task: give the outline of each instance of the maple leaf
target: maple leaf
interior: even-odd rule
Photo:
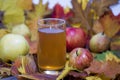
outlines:
[[[89,0],[78,0],[78,2],[82,4],[82,9],[85,10],[87,6],[87,4]]]
[[[46,9],[48,8],[48,3],[44,4],[43,5],[42,0],[40,0],[39,4],[34,5],[36,4],[33,5],[34,9],[30,11],[27,11],[26,14],[27,14],[26,17],[28,19],[33,19],[37,17],[39,18],[43,18],[46,14],[47,15],[51,13],[51,10]]]
[[[91,26],[87,19],[87,16],[85,14],[87,13],[84,13],[83,9],[82,11],[82,5],[77,2],[77,0],[72,0],[73,9],[72,9],[74,13],[74,17],[73,17],[70,19],[74,22],[72,23],[81,23],[81,24],[84,28],[85,26],[87,30],[90,30],[91,29],[90,25]]]
[[[31,55],[27,55],[25,56],[21,56],[17,59],[15,60],[12,66],[11,70],[12,74],[33,74],[37,72],[38,71],[37,68],[36,64],[34,60],[34,57]]]
[[[117,74],[120,74],[120,70],[119,67],[120,69],[120,64],[113,60],[114,61],[104,61],[104,62],[93,60],[93,62],[92,62],[90,67],[84,70],[87,71],[89,73],[94,73],[102,75],[103,74],[107,77],[113,79],[114,79]]]
[[[102,16],[104,13],[105,12],[109,10],[109,6],[112,5],[119,3],[118,2],[118,0],[93,0],[92,4],[93,6],[92,7],[94,10],[97,16]]]
[[[23,74],[32,74],[37,72],[37,69],[36,64],[34,60],[33,56],[28,55],[26,56],[21,57],[21,61],[22,63],[20,67],[19,66],[18,71],[22,73]]]
[[[18,7],[19,7],[24,10],[32,10],[33,8],[32,0],[18,0],[16,3]]]
[[[26,18],[25,22],[28,26],[31,32],[31,36],[32,34],[31,39],[32,41],[36,40],[34,41],[38,40],[38,32],[37,34],[38,28],[38,19],[40,19],[44,17],[46,15],[51,13],[51,11],[47,9],[47,7],[48,3],[44,4],[42,4],[42,0],[40,0],[39,4],[35,5],[33,5],[34,7],[35,8],[31,11],[27,11],[26,14]]]
[[[6,77],[11,75],[10,68],[4,67],[0,67],[0,78]]]
[[[100,21],[102,24],[104,29],[104,33],[110,38],[114,37],[118,32],[120,30],[120,26],[119,22],[115,19],[112,18],[110,14],[106,14],[108,15],[104,15],[100,20]]]
[[[69,7],[68,7],[64,9],[58,2],[54,7],[52,12],[50,16],[50,17],[55,18],[61,18],[66,20],[66,21],[71,17],[73,16],[73,13]]]
[[[26,20],[26,24],[27,24],[31,32],[31,41],[35,41],[38,40],[38,24],[37,26],[38,20],[40,18],[36,17],[35,18],[28,20]]]
[[[53,11],[51,17],[54,18],[64,18],[65,17],[64,12],[64,10],[62,6],[58,3],[54,6]]]
[[[86,5],[86,7],[87,8],[83,9],[82,8],[83,3],[81,2],[77,2],[77,0],[72,0],[73,9],[72,9],[74,13],[74,15],[71,19],[72,22],[75,23],[81,23],[81,26],[87,30],[89,30],[87,31],[91,33],[89,34],[93,34],[93,32],[92,28],[95,20],[98,20],[105,12],[109,10],[109,6],[114,4],[117,3],[118,0],[89,0]]]
[[[111,13],[111,16],[115,19],[120,23],[120,14],[117,16],[113,16],[115,15]]]
[[[11,64],[8,63],[3,61],[4,60],[0,59],[0,80],[1,80],[1,78],[7,77],[11,75]]]

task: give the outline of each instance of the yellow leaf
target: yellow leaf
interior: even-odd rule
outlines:
[[[33,19],[37,17],[38,18],[39,17],[41,18],[45,15],[47,15],[52,11],[48,10],[47,11],[47,6],[48,4],[47,3],[45,4],[42,3],[42,0],[40,0],[39,4],[35,5],[32,6],[34,6],[34,10],[31,11],[27,13],[27,17],[30,19]]]
[[[86,77],[86,80],[102,80],[100,77],[96,76],[90,76]]]
[[[18,4],[16,5],[24,10],[29,10],[33,9],[33,5],[32,7],[33,3],[32,5],[32,0],[18,0],[16,4]]]
[[[109,51],[106,55],[106,61],[113,61],[113,60],[119,63],[120,61],[120,59],[111,52]]]
[[[82,4],[82,9],[85,10],[88,2],[90,1],[88,0],[78,0],[78,3]]]
[[[44,17],[44,15],[46,15],[50,13],[52,11],[47,10],[47,3],[45,4],[42,3],[42,0],[40,0],[39,4],[35,5],[34,6],[34,10],[30,12],[28,12],[26,21],[25,21],[29,28],[31,32],[31,36],[32,34],[31,39],[33,41],[39,40],[38,39],[38,32],[37,34],[38,27],[37,22],[38,24],[38,19],[40,19]]]
[[[31,40],[34,41],[38,40],[38,34],[37,29],[38,31],[38,24],[37,26],[38,20],[38,18],[35,18],[31,20],[27,20],[26,23],[28,26],[31,32]]]
[[[64,13],[67,14],[70,10],[69,6],[68,8],[67,6],[64,10]]]
[[[35,8],[35,12],[37,16],[42,16],[46,14],[47,12],[46,7],[47,9],[47,4],[43,4],[42,1],[43,0],[40,0],[39,4],[34,6]]]
[[[70,24],[73,26],[71,27],[80,28],[81,24],[79,23],[74,23],[76,24]]]
[[[82,9],[85,10],[88,2],[90,1],[88,0],[82,0]]]
[[[81,4],[81,0],[77,0],[79,4],[80,2]]]
[[[21,65],[18,69],[18,71],[22,74],[26,74],[25,65],[25,56],[22,56],[21,59]]]

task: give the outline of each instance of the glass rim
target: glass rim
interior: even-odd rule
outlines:
[[[38,19],[38,25],[47,26],[61,26],[65,24],[67,22],[63,19],[57,18],[44,18],[42,19]],[[45,24],[41,22],[46,21],[48,20],[53,20],[60,21],[60,23],[52,24]]]

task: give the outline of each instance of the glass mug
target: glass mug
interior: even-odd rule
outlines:
[[[65,67],[66,57],[66,41],[65,26],[65,20],[56,18],[44,18],[46,19],[42,19],[38,20],[38,33],[39,37],[38,48],[38,54],[37,52],[38,60],[37,58],[38,62],[38,67],[40,71],[43,71],[48,74],[53,74],[57,72],[62,69],[63,69],[64,65]]]

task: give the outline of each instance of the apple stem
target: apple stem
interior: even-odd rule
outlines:
[[[76,54],[78,57],[78,50],[76,50]]]

